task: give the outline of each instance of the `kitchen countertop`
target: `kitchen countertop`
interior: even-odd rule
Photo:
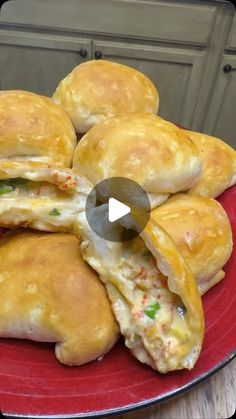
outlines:
[[[137,410],[131,413],[107,417],[107,419],[191,419],[225,419],[232,416],[236,409],[236,358],[226,366],[211,377],[191,390],[179,396],[155,406],[144,409]]]

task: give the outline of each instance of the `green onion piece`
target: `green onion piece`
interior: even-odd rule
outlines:
[[[18,177],[20,178],[13,178],[0,180],[0,187],[1,189],[7,187],[11,187],[13,191],[17,186],[23,185],[28,183],[30,181],[27,179],[22,178]]]
[[[6,194],[12,192],[14,189],[11,185],[3,184],[1,185],[0,186],[0,195]]]
[[[149,318],[154,319],[157,312],[160,308],[160,304],[157,302],[155,303],[154,303],[148,306],[144,309],[144,312]]]
[[[17,178],[13,178],[8,180],[7,183],[12,186],[15,186],[27,184],[29,181],[28,179],[24,179],[24,178],[19,177]]]
[[[57,216],[61,215],[61,212],[56,208],[55,208],[49,212],[49,215],[53,216]]]

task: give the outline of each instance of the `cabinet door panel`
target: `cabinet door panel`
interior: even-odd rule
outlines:
[[[236,50],[236,15],[235,13],[231,26],[231,28],[227,43],[226,48],[231,50]]]
[[[190,127],[202,74],[205,56],[204,52],[197,51],[181,50],[165,47],[152,47],[134,44],[128,46],[122,43],[99,41],[93,41],[93,52],[97,51],[101,51],[104,59],[108,59],[128,65],[137,69],[149,76],[157,87],[160,95],[160,105],[159,114],[165,118],[177,123]]]
[[[235,148],[236,148],[236,71],[224,73],[223,68],[226,64],[230,64],[234,68],[236,68],[236,57],[225,54],[221,63],[219,70],[217,79],[216,79],[214,92],[212,97],[207,118],[204,127],[204,131],[216,136],[227,142]]]
[[[197,1],[156,1],[141,0],[137,1],[129,0],[49,0],[16,0],[5,3],[2,9],[1,22],[12,22],[16,24],[36,25],[42,27],[59,28],[67,30],[76,30],[87,31],[95,33],[106,33],[111,35],[140,38],[156,39],[160,39],[173,42],[194,43],[200,45],[205,45],[208,43],[218,4],[217,2],[213,2],[201,4]],[[229,6],[226,2],[225,7]]]
[[[88,40],[82,40],[73,38],[49,36],[34,34],[26,34],[14,35],[0,32],[0,86],[1,90],[14,89],[23,89],[46,95],[51,96],[60,80],[77,65],[84,61],[79,54],[80,49],[84,47],[88,52],[86,59],[91,59],[91,42]]]

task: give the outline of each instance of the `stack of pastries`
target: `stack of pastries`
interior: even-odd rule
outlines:
[[[59,361],[67,365],[80,365],[102,357],[113,347],[121,333],[127,346],[138,360],[163,373],[173,370],[193,368],[200,354],[204,335],[204,315],[201,296],[224,277],[224,266],[230,257],[233,245],[230,223],[224,210],[214,198],[236,183],[236,151],[219,139],[203,134],[183,129],[157,115],[160,95],[152,82],[142,73],[121,64],[100,60],[81,64],[62,80],[51,98],[24,91],[0,91],[0,226],[10,229],[2,235],[0,243],[0,337],[24,338],[44,342],[56,342],[55,353]],[[113,177],[123,177],[133,180],[148,193],[151,211],[146,226],[137,238],[129,241],[110,242],[97,236],[88,224],[85,212],[86,200],[92,189],[98,182]],[[136,229],[140,221],[137,216]]]

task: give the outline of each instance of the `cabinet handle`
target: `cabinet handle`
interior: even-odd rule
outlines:
[[[223,68],[224,73],[229,73],[233,71],[236,71],[236,68],[234,68],[229,64],[225,64]]]
[[[88,51],[86,49],[82,48],[81,48],[79,52],[80,57],[83,58],[87,57],[88,53]]]
[[[102,57],[102,52],[100,51],[95,51],[94,55],[95,59],[101,59]]]

